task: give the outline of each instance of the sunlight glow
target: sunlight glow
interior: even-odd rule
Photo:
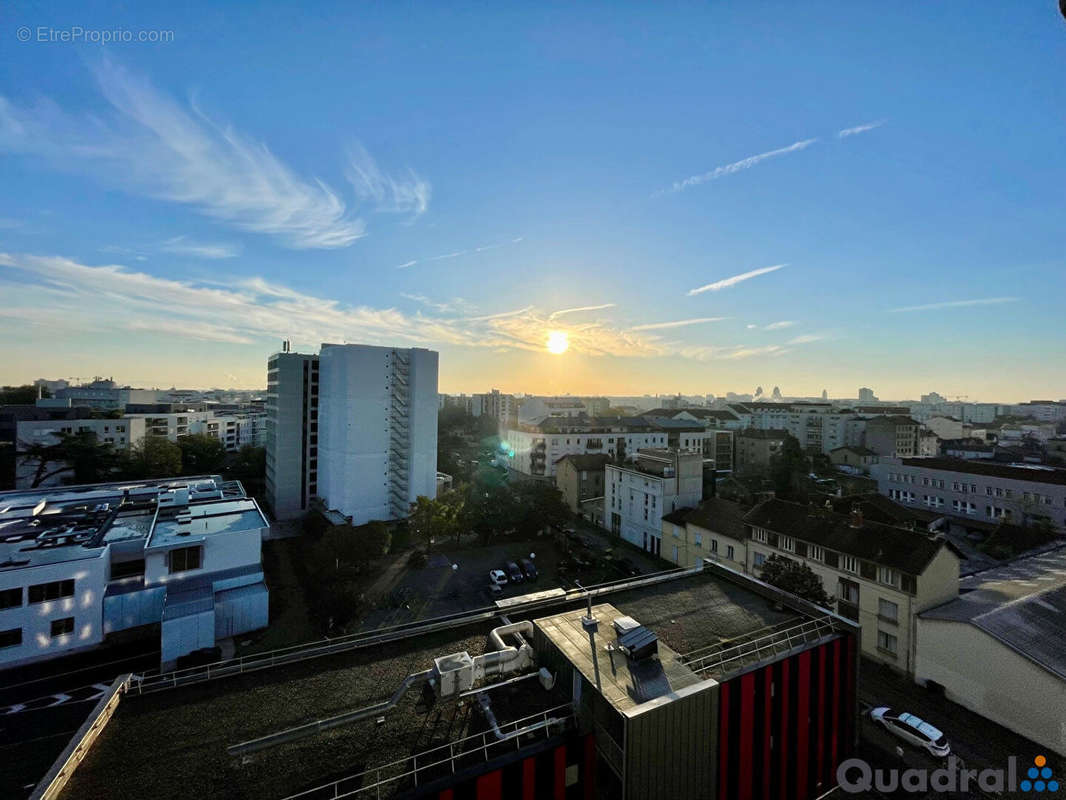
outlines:
[[[550,353],[558,355],[566,352],[569,346],[568,334],[563,331],[550,331],[547,340],[547,348]]]

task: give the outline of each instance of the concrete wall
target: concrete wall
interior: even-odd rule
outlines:
[[[919,618],[917,625],[918,645],[915,677],[919,684],[931,680],[945,687],[946,697],[1062,755],[1066,755],[1066,687],[1063,680],[1042,668],[969,623]]]
[[[22,588],[22,606],[0,610],[0,631],[22,628],[22,645],[0,648],[0,665],[6,667],[35,660],[52,657],[99,644],[103,639],[103,596],[107,578],[107,548],[100,548],[92,557],[73,562],[68,561],[18,569],[0,571],[0,589]],[[74,578],[74,596],[40,603],[29,603],[29,586]],[[74,617],[74,632],[52,638],[51,621]]]

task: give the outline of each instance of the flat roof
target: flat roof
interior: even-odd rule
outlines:
[[[1006,464],[994,462],[943,458],[905,458],[901,460],[904,466],[947,471],[1057,485],[1066,485],[1066,470],[1035,464]]]
[[[208,475],[55,487],[0,492],[0,571],[19,569],[99,557],[107,544],[119,541],[145,539],[151,535],[159,498],[165,492],[188,489],[189,504],[181,508],[195,517],[217,512],[221,505],[240,504],[239,512],[249,516],[233,518],[238,509],[230,509],[229,527],[245,523],[251,516],[246,507],[250,505],[262,520],[253,500],[247,499],[239,481],[227,481],[216,475]],[[212,525],[223,525],[220,519]],[[264,519],[258,527],[267,526]]]
[[[947,603],[924,611],[919,616],[923,619],[967,623],[992,636],[1011,649],[1066,680],[1066,547],[1023,558],[1002,566],[964,577],[960,581],[960,596]]]
[[[612,621],[626,615],[610,604],[599,604],[592,607],[593,617],[598,620],[598,630],[591,639],[581,623],[587,610],[577,609],[534,621],[536,626],[548,639],[618,711],[627,712],[646,702],[669,695],[703,681],[692,670],[683,664],[678,654],[662,641],[658,642],[657,657],[633,661],[617,649],[617,639]]]
[[[178,509],[161,510],[146,544],[146,548],[163,548],[186,542],[191,538],[268,527],[268,523],[254,500],[246,498],[234,500],[222,500],[201,503]]]
[[[489,650],[488,632],[501,623],[498,617],[435,633],[413,635],[398,641],[143,696],[127,695],[64,791],[66,797],[107,797],[113,800],[140,800],[148,794],[157,799],[216,796],[223,785],[232,796],[281,797],[422,752],[485,730],[478,712],[442,701],[428,707],[416,692],[410,693],[378,723],[374,717],[261,752],[245,765],[226,754],[229,746],[318,719],[365,707],[389,698],[408,674],[430,668],[436,657],[465,650],[474,656]],[[601,598],[622,615],[630,616],[657,634],[662,644],[682,660],[687,653],[725,646],[771,627],[806,620],[805,612],[779,606],[750,587],[746,578],[728,579],[708,570],[650,585],[609,592]],[[523,682],[489,692],[500,725],[567,703],[571,686],[556,685],[550,693]],[[534,620],[582,610],[585,603],[574,601],[547,612],[542,611],[526,616]],[[700,672],[700,679],[718,676],[712,672]],[[514,622],[523,616],[509,611]],[[611,621],[601,620],[601,632]]]

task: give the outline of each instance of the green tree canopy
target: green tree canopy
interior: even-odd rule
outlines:
[[[100,482],[112,478],[122,465],[122,457],[110,444],[99,442],[95,432],[83,431],[69,434],[57,434],[57,441],[50,444],[35,443],[23,448],[19,456],[24,464],[34,466],[35,470],[31,483],[31,487],[39,487],[46,479],[63,474],[66,481],[79,484]]]
[[[823,607],[829,607],[833,601],[825,592],[821,579],[804,563],[774,554],[763,563],[760,576],[763,581],[782,590]]]
[[[131,478],[161,478],[180,474],[182,466],[182,450],[178,445],[161,436],[147,435],[130,448],[126,469]]]
[[[179,438],[177,443],[181,452],[182,474],[189,475],[198,475],[218,473],[225,467],[227,455],[224,445],[218,438],[205,434],[191,434]]]
[[[0,406],[7,405],[34,405],[38,396],[38,389],[36,385],[28,384],[28,385],[0,387]],[[41,390],[43,397],[51,397],[51,393],[46,387]]]

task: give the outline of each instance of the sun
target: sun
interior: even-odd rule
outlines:
[[[557,355],[566,352],[569,346],[569,338],[567,333],[563,331],[550,331],[548,334],[546,347],[549,352]]]

